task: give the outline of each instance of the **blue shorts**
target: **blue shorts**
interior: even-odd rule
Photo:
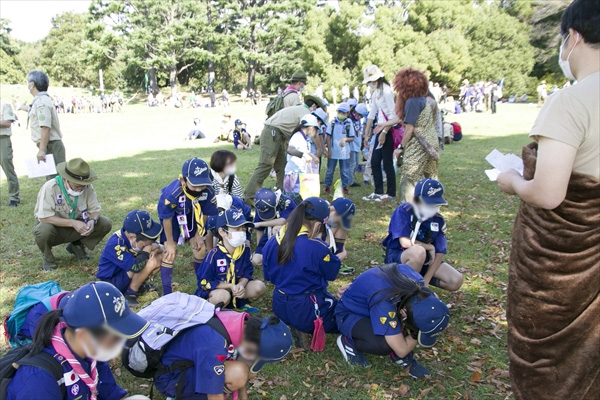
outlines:
[[[260,240],[254,252],[256,253],[254,254],[261,254],[262,256],[262,252],[264,247],[268,241],[268,235],[266,231],[265,231]]]
[[[123,293],[125,293],[129,287],[130,282],[131,284],[131,279],[128,275],[128,273],[123,270],[121,270],[108,279],[100,278],[101,280],[112,284],[116,287]]]
[[[335,309],[339,301],[326,291],[296,295],[287,295],[282,293],[275,288],[273,294],[272,305],[273,313],[285,323],[303,332],[312,334],[314,330],[314,322],[316,318],[314,304],[310,298],[312,294],[316,297],[324,327],[326,333],[339,333],[335,319]]]
[[[341,334],[347,337],[352,337],[352,332],[353,328],[361,319],[366,318],[370,318],[353,313],[344,306],[342,300],[337,304],[335,315],[336,319],[336,323]]]
[[[180,231],[178,222],[176,217],[172,218],[172,231],[173,239],[177,244],[180,236]],[[194,223],[192,228],[189,233],[190,234],[190,238],[194,237],[196,234],[197,229],[197,225]],[[163,228],[163,230],[161,233],[160,239],[160,243],[164,244],[166,241],[166,236]],[[162,225],[162,221],[161,219],[161,223]],[[185,239],[188,240],[190,239]]]

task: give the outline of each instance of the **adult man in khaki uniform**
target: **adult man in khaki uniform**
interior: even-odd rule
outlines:
[[[43,254],[43,270],[56,270],[57,266],[52,251],[52,247],[65,243],[69,243],[66,249],[78,259],[87,259],[86,247],[91,250],[111,231],[112,223],[108,218],[100,215],[101,208],[92,184],[98,177],[84,160],[77,158],[68,162],[63,162],[57,165],[59,176],[46,182],[39,191],[34,215],[38,219],[33,231],[37,245]]]
[[[283,94],[283,98],[284,108],[300,105],[302,104],[300,94],[304,89],[306,85],[307,80],[307,76],[305,72],[298,70],[293,73],[290,79],[290,85],[284,90]]]
[[[284,171],[287,160],[286,159],[287,146],[293,131],[300,122],[301,117],[317,109],[323,107],[322,99],[309,95],[304,96],[304,97],[304,104],[284,108],[274,114],[266,120],[260,138],[260,152],[258,164],[245,188],[244,195],[244,199],[247,204],[254,206],[254,198],[255,194],[262,186],[265,179],[274,168],[277,176],[277,188],[283,188]]]
[[[45,161],[48,154],[52,154],[56,165],[66,160],[65,149],[62,140],[62,135],[56,109],[52,100],[47,92],[49,84],[49,77],[43,72],[34,70],[29,73],[27,79],[28,88],[34,98],[31,104],[28,108],[20,107],[28,112],[28,125],[31,130],[31,138],[35,142],[39,149],[37,156],[38,162]],[[48,179],[54,178],[49,176]]]
[[[19,196],[19,184],[13,163],[13,153],[11,139],[11,124],[16,120],[11,104],[0,99],[0,110],[1,114],[0,121],[0,164],[8,182],[9,207],[17,207],[20,201]]]

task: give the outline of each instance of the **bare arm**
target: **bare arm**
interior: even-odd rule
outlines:
[[[0,123],[0,127],[3,128],[9,128],[14,121],[12,120],[1,120]]]
[[[62,218],[55,216],[50,216],[52,217],[40,218],[39,220],[40,222],[47,223],[51,224],[58,227],[69,227],[73,228],[75,224],[75,222],[82,222],[71,219]]]
[[[278,218],[272,220],[259,222],[255,223],[255,227],[265,227],[280,226],[285,224],[286,223],[286,219],[282,218]]]
[[[425,283],[425,285],[429,285],[430,280],[431,280],[439,268],[443,259],[444,256],[445,255],[437,252],[433,261],[430,265],[427,271],[427,272],[423,278]]]
[[[403,148],[406,147],[408,143],[412,137],[414,130],[414,125],[409,124],[405,124],[404,127],[404,135],[401,143]]]
[[[172,219],[170,218],[166,218],[168,219],[163,219],[163,228],[165,235],[166,239],[166,243],[174,243],[173,233],[172,228]]]
[[[395,335],[389,336],[385,336],[385,340],[390,347],[395,353],[395,354],[401,358],[405,357],[417,346],[417,341],[410,336],[405,337],[402,333]]]

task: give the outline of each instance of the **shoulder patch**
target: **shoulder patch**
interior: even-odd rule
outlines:
[[[397,326],[397,321],[395,320],[393,320],[389,322],[389,324],[394,330]]]
[[[397,313],[395,312],[388,312],[388,316],[392,319],[394,319],[396,317]]]
[[[330,254],[327,254],[323,259],[323,261],[328,262],[331,260]]]
[[[387,321],[387,317],[380,317],[380,319],[379,319],[381,323],[381,324],[385,325],[385,324]]]
[[[164,199],[164,205],[167,206],[172,203],[167,199]]]
[[[219,366],[215,366],[214,368],[215,374],[219,376],[223,374],[225,369],[224,366],[225,365],[217,365]]]

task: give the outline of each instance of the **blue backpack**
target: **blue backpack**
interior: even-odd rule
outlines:
[[[20,289],[16,297],[13,311],[4,318],[4,327],[6,339],[13,348],[21,346],[31,341],[27,338],[19,338],[18,333],[22,326],[31,308],[42,301],[48,310],[51,310],[50,301],[50,297],[62,291],[58,282],[52,281],[45,282],[32,285],[28,285]]]

